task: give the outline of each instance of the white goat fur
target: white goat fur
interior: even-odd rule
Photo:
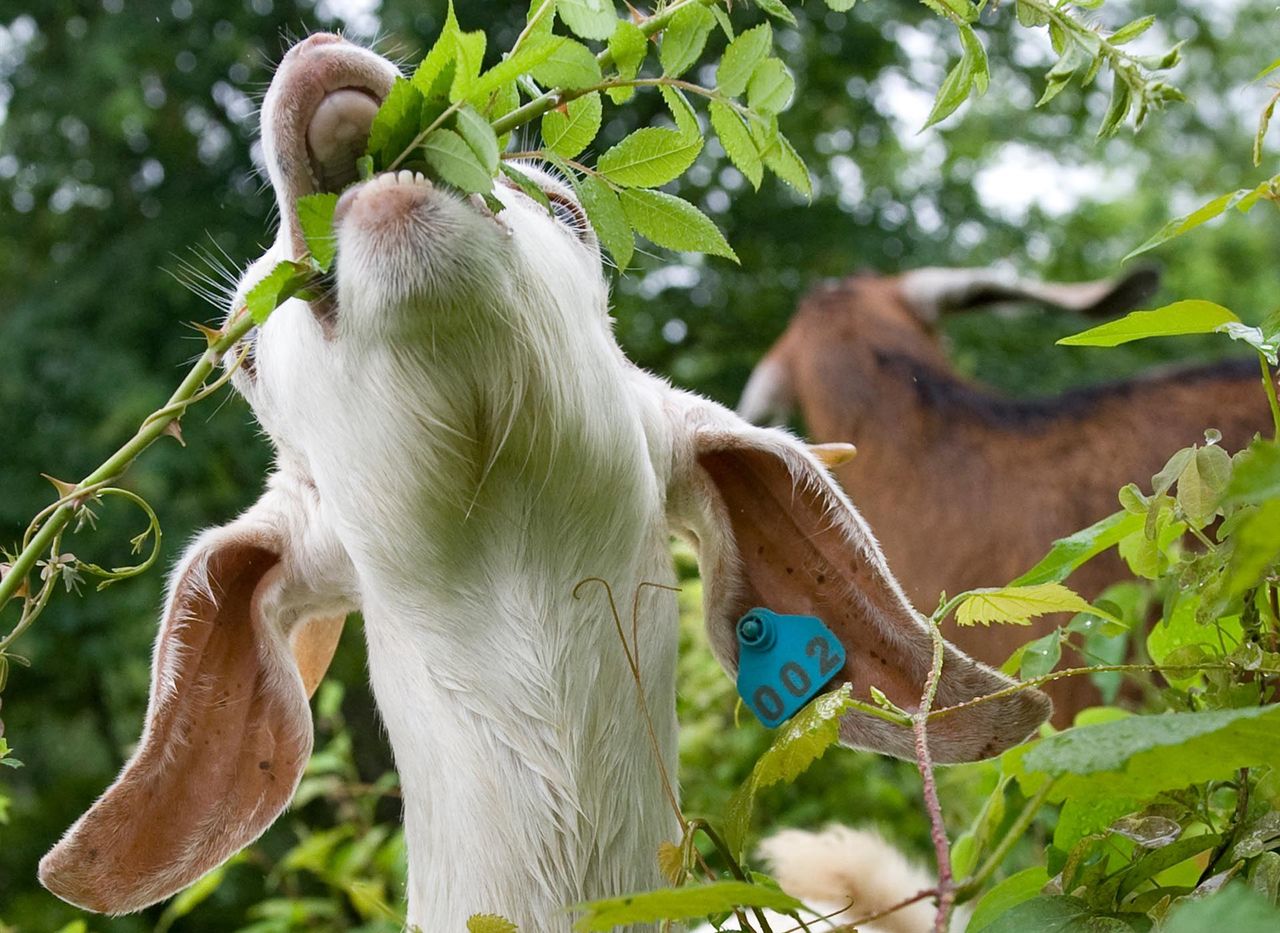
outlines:
[[[111,804],[141,786],[159,789],[184,779],[181,762],[201,727],[199,701],[177,708],[184,676],[212,691],[197,650],[186,647],[187,615],[222,624],[234,585],[200,570],[227,548],[257,547],[278,563],[236,574],[233,592],[254,585],[245,600],[260,674],[252,697],[280,697],[281,714],[253,739],[266,749],[257,768],[295,784],[312,739],[305,695],[322,672],[337,633],[331,622],[356,608],[364,615],[372,684],[401,775],[410,864],[409,921],[428,932],[461,930],[474,912],[502,913],[528,931],[568,930],[570,903],[659,886],[655,852],[678,832],[603,588],[573,589],[589,576],[609,582],[630,633],[631,598],[639,591],[636,653],[663,767],[676,771],[676,604],[673,594],[644,584],[674,584],[667,539],[673,529],[697,539],[706,584],[708,628],[716,655],[731,673],[737,667],[733,625],[744,600],[760,591],[735,540],[731,508],[697,458],[712,450],[743,450],[778,465],[795,485],[790,497],[817,500],[825,518],[802,534],[839,536],[869,587],[846,586],[841,596],[906,663],[903,678],[917,685],[928,663],[929,636],[905,602],[859,517],[810,453],[785,432],[752,427],[722,407],[678,390],[627,362],[613,338],[598,248],[589,232],[570,230],[513,187],[494,190],[505,208],[496,217],[420,180],[386,174],[347,192],[339,208],[336,323],[323,327],[308,302],[294,299],[279,308],[257,334],[253,372],[235,378],[278,451],[277,471],[262,499],[235,523],[199,537],[178,569],[158,648],[152,704],[141,748],[117,783],[42,862],[42,878],[58,895],[96,910],[130,911],[169,894],[265,830],[284,802],[221,806],[175,843],[147,841],[135,824],[165,817]],[[233,306],[275,264],[299,251],[293,200],[310,189],[297,154],[315,96],[352,84],[380,97],[396,73],[391,63],[334,37],[312,36],[287,55],[263,108],[264,147],[283,216],[276,242],[244,275]],[[1020,739],[1045,716],[1043,700],[1029,694],[954,717],[956,731],[934,737],[936,755],[953,760],[990,754]],[[940,705],[1004,685],[997,675],[949,652]],[[874,718],[850,716],[841,734],[851,743],[909,755],[911,736]],[[180,734],[148,763],[170,705]],[[139,868],[127,853],[156,850],[176,864]],[[284,766],[269,754],[279,736],[293,737]],[[559,198],[572,199],[570,190],[530,168]]]

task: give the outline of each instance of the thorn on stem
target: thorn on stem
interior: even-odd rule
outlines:
[[[176,439],[180,446],[186,447],[179,420],[175,418],[167,424],[163,430],[164,434],[171,436]]]

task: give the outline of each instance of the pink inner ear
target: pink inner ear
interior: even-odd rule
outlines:
[[[280,560],[274,551],[238,540],[216,546],[208,556],[206,574],[190,567],[177,584],[156,652],[156,671],[145,733],[138,750],[117,781],[41,862],[40,879],[54,894],[85,909],[116,914],[140,909],[182,889],[260,835],[290,801],[313,744],[307,698],[293,668],[284,634],[270,629],[257,607],[264,579]]]
[[[844,644],[848,659],[833,683],[850,682],[854,696],[869,701],[871,685],[880,688],[896,705],[908,710],[917,708],[932,657],[932,638],[886,573],[880,557],[859,541],[866,535],[823,473],[797,460],[798,467],[808,473],[796,480],[777,451],[759,447],[733,447],[703,452],[698,459],[717,488],[726,506],[742,572],[727,618],[709,619],[707,624],[731,626],[751,607],[761,605],[781,613],[818,615]],[[972,760],[993,755],[1026,738],[1050,713],[1048,699],[1036,690],[949,715],[931,730],[930,748],[939,762]],[[1008,681],[948,645],[936,702],[938,708],[959,703],[1010,685]],[[911,737],[905,730],[861,714],[849,713],[841,724],[845,742],[905,757],[912,755]]]

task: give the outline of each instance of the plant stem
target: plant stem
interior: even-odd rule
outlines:
[[[1277,398],[1277,390],[1266,358],[1260,352],[1259,357],[1262,373],[1262,379],[1273,419],[1274,433],[1274,440],[1280,443],[1280,402]]]
[[[1009,852],[1026,831],[1044,803],[1056,782],[1050,779],[1039,792],[1029,800],[1014,822],[988,857],[975,873],[956,886],[955,901],[959,905],[970,899],[979,892],[1006,858]]]
[[[704,833],[727,863],[731,872],[737,880],[747,883],[751,883],[734,856],[731,850],[719,834],[711,825],[701,818],[696,818],[689,821],[685,832],[692,833],[699,830]],[[759,908],[751,908],[761,926],[762,933],[772,933],[771,927]]]
[[[949,842],[938,797],[934,770],[928,745],[927,728],[930,711],[935,700],[945,656],[945,645],[936,620],[930,619],[930,630],[933,641],[932,664],[926,680],[919,710],[912,716],[917,765],[922,778],[923,792],[938,867],[937,906],[934,927],[935,933],[946,933],[956,892],[951,867]]]
[[[116,481],[134,462],[141,453],[164,435],[171,424],[180,419],[188,406],[205,395],[202,391],[206,380],[229,350],[255,325],[252,318],[244,307],[229,320],[193,366],[163,407],[149,415],[140,425],[133,437],[77,484],[62,504],[52,512],[25,544],[0,582],[0,610],[14,599],[42,554],[50,550],[79,508],[77,492]],[[16,630],[0,642],[0,651],[6,650],[18,634]],[[24,617],[23,629],[34,619]]]

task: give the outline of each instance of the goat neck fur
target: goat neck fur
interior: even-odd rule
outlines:
[[[934,330],[939,315],[1014,300],[1104,317],[1128,310],[1148,297],[1157,284],[1154,272],[1141,270],[1113,280],[1067,284],[1018,280],[988,269],[922,269],[896,277],[862,276],[814,289],[753,373],[739,404],[739,413],[756,422],[779,423],[799,413],[814,440],[856,442],[859,455],[836,472],[868,520],[911,601],[932,607],[942,591],[953,594],[978,586],[1001,586],[1033,566],[1056,540],[1117,510],[1117,490],[1130,481],[1145,485],[1175,449],[1203,441],[1204,428],[1220,428],[1226,450],[1239,449],[1270,422],[1265,397],[1259,388],[1256,362],[1161,369],[1139,378],[1032,401],[1009,400],[956,374]],[[1041,619],[1033,633],[1008,627],[953,630],[956,643],[987,663],[1001,664],[1023,641],[1054,628],[1060,618]],[[1121,561],[1106,554],[1082,568],[1069,582],[1090,598],[1126,574]],[[1097,695],[1084,677],[1050,685],[1058,723],[1067,723]]]
[[[278,452],[277,472],[263,498],[238,520],[199,539],[177,570],[159,635],[151,708],[140,748],[117,781],[43,861],[40,878],[59,896],[95,911],[130,912],[173,893],[259,835],[286,805],[312,744],[306,695],[322,673],[344,612],[363,612],[373,687],[401,775],[409,859],[409,921],[427,931],[460,930],[472,913],[501,913],[529,931],[568,930],[571,903],[660,885],[655,852],[678,831],[660,772],[676,773],[675,677],[677,612],[667,550],[672,530],[695,540],[704,574],[709,642],[728,672],[736,668],[735,620],[751,605],[821,614],[846,644],[850,660],[839,675],[865,697],[874,683],[905,708],[916,702],[929,664],[930,636],[891,577],[860,518],[811,453],[786,433],[752,427],[722,407],[677,390],[628,363],[613,340],[599,250],[570,189],[531,168],[561,211],[556,218],[516,188],[498,186],[499,214],[403,171],[348,188],[337,208],[336,290],[324,300],[286,302],[253,337],[251,365],[235,377]],[[388,61],[333,36],[314,35],[287,53],[263,108],[264,148],[282,219],[275,245],[245,273],[236,301],[278,261],[299,253],[295,199],[349,173],[350,144],[397,73]],[[1046,698],[1030,691],[944,718],[931,733],[935,760],[958,761],[994,754],[1027,736],[1048,714]],[[949,648],[937,705],[956,704],[1009,682]],[[876,718],[851,714],[841,725],[845,742],[904,756],[911,735]],[[578,585],[592,577],[610,584],[644,684],[639,698],[603,587]]]

